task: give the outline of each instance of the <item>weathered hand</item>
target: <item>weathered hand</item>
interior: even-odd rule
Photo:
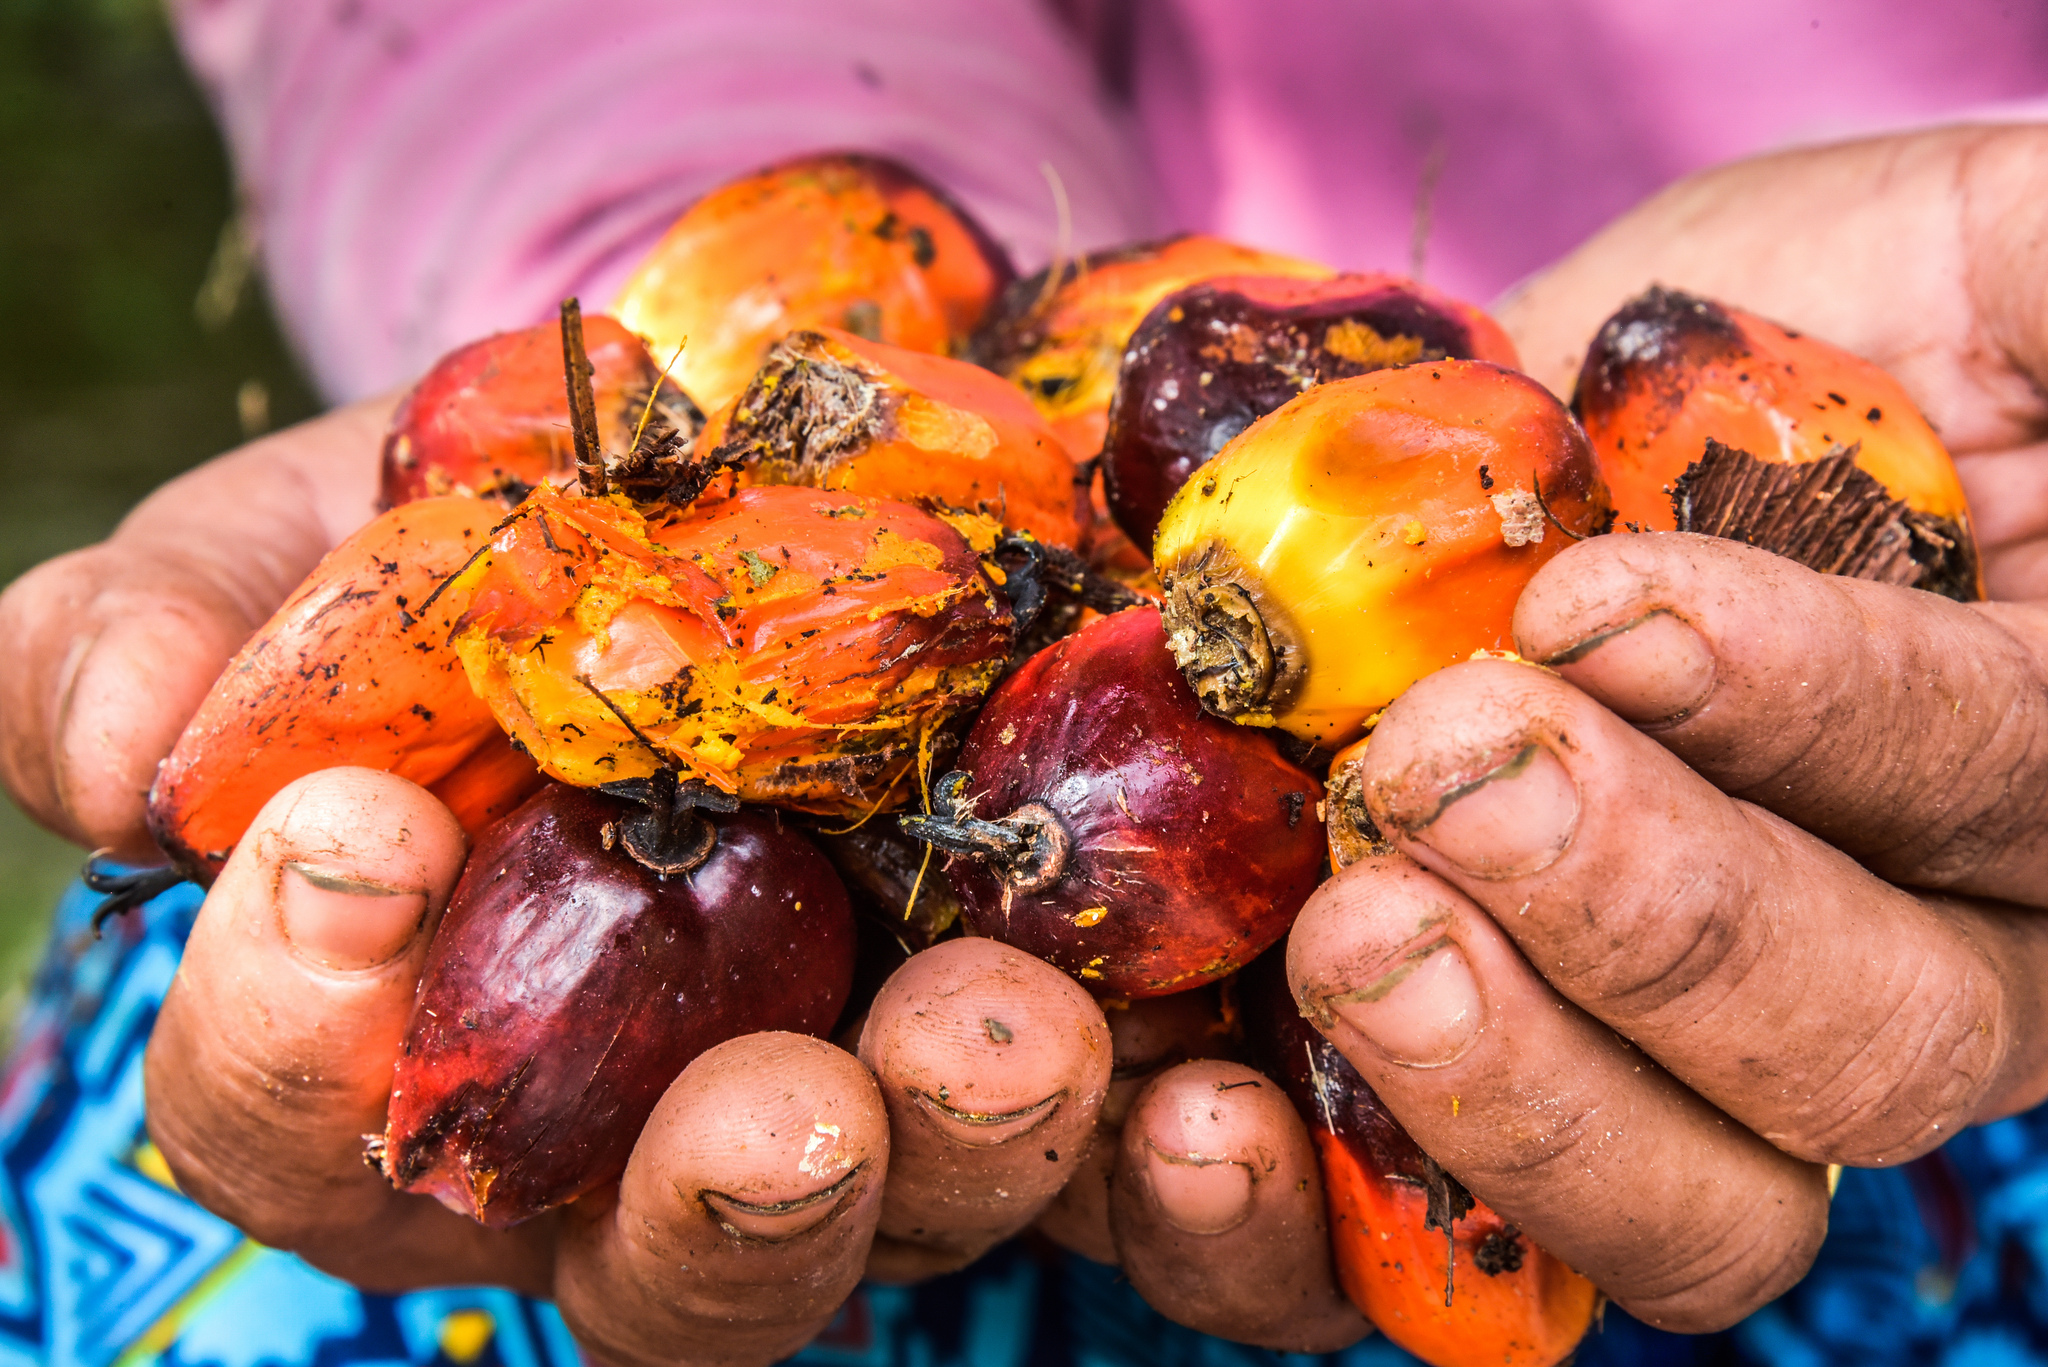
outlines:
[[[1028,956],[986,940],[955,941],[912,960],[889,981],[867,1014],[860,1060],[823,1041],[783,1033],[745,1036],[706,1053],[681,1074],[654,1113],[619,1185],[505,1232],[490,1231],[424,1197],[396,1193],[363,1160],[363,1135],[382,1131],[393,1069],[428,943],[461,867],[465,842],[451,815],[422,789],[378,771],[335,768],[293,783],[265,808],[206,900],[148,1049],[148,1125],[184,1191],[256,1238],[370,1289],[486,1281],[556,1298],[572,1329],[610,1363],[764,1363],[793,1351],[825,1324],[863,1273],[911,1277],[961,1265],[1035,1218],[1079,1161],[1109,1077],[1111,1048],[1100,1010],[1072,980]]]
[[[1915,591],[1822,577],[1757,550],[1673,533],[1601,538],[1561,554],[1531,583],[1516,613],[1517,648],[1554,672],[1501,661],[1464,664],[1423,680],[1390,708],[1366,756],[1368,808],[1405,856],[1357,865],[1318,891],[1291,934],[1288,965],[1300,1001],[1420,1142],[1483,1199],[1646,1321],[1685,1331],[1725,1326],[1787,1288],[1804,1272],[1827,1226],[1823,1164],[1890,1165],[1927,1151],[1964,1126],[2019,1111],[2048,1094],[2048,612],[2016,606],[1968,607]]]
[[[0,596],[0,630],[11,644],[8,664],[0,673],[0,782],[41,824],[89,848],[105,846],[138,863],[159,860],[142,822],[146,793],[161,762],[227,661],[327,551],[371,516],[376,492],[378,444],[393,401],[366,401],[267,437],[172,480],[134,509],[107,541],[51,560],[22,576]]]

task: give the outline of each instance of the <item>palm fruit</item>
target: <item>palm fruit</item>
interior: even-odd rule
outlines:
[[[746,483],[800,485],[978,512],[1055,544],[1075,546],[1085,525],[1073,460],[1025,398],[993,374],[969,363],[864,340],[842,330],[818,329],[792,333],[776,344],[741,396],[714,416],[702,439],[712,462],[739,468]]]
[[[537,327],[498,334],[460,348],[443,357],[399,403],[381,453],[380,497],[387,509],[428,496],[466,493],[515,505],[530,488],[546,481],[564,483],[577,473],[564,388],[562,324],[557,320]],[[608,451],[625,452],[640,438],[693,440],[704,419],[693,402],[675,384],[663,380],[660,367],[639,339],[610,317],[593,316],[583,320],[601,445]]]
[[[1023,388],[1075,459],[1088,462],[1102,449],[1121,359],[1134,329],[1163,297],[1198,281],[1220,276],[1250,274],[1320,278],[1335,274],[1327,267],[1198,234],[1096,252],[1076,262],[1060,262],[1008,288],[968,347],[968,357]],[[1110,519],[1102,474],[1097,470],[1089,484],[1090,525],[1084,550],[1095,569],[1149,591],[1147,547],[1133,544]]]
[[[1313,385],[1393,366],[1452,358],[1482,359],[1519,369],[1519,358],[1507,334],[1481,310],[1398,276],[1374,274],[1319,279],[1249,276],[1205,281],[1170,294],[1153,307],[1130,337],[1110,410],[1102,466],[1109,510],[1124,533],[1138,546],[1151,546],[1162,510],[1187,477],[1250,424]]]
[[[983,696],[1010,653],[1010,605],[961,533],[928,512],[894,501],[790,486],[764,486],[702,499],[682,513],[646,513],[623,496],[585,497],[545,488],[535,491],[447,590],[463,610],[453,636],[471,684],[505,728],[551,776],[587,788],[667,773],[723,793],[824,814],[864,813],[899,797],[923,743]],[[996,529],[957,518],[991,544]]]
[[[765,812],[716,817],[714,845],[687,878],[661,876],[621,848],[614,831],[634,816],[630,808],[602,794],[551,784],[480,838],[431,943],[393,1082],[385,1133],[370,1141],[369,1155],[397,1188],[429,1195],[491,1227],[507,1227],[616,1179],[657,1102],[682,1070],[703,1051],[737,1035],[770,1029],[820,1034],[830,1028],[847,998],[854,966],[854,931],[848,898],[828,862],[802,834]]]
[[[967,214],[916,173],[892,161],[864,155],[834,154],[798,158],[734,181],[705,195],[678,219],[623,288],[613,312],[662,358],[683,347],[675,375],[682,388],[712,410],[733,399],[759,369],[771,344],[793,329],[827,326],[922,352],[956,352],[1015,273],[1003,252]]]
[[[1590,1327],[1601,1300],[1595,1287],[1476,1198],[1423,1152],[1344,1056],[1301,1017],[1285,980],[1284,951],[1277,949],[1252,964],[1238,980],[1243,1026],[1255,1063],[1282,1087],[1308,1127],[1318,1151],[1338,1278],[1348,1297],[1393,1343],[1434,1367],[1549,1367],[1567,1360]]]
[[[1010,286],[970,345],[968,357],[1024,389],[1075,457],[1086,460],[1101,449],[1123,354],[1135,328],[1164,296],[1202,280],[1229,275],[1264,275],[1319,279],[1336,273],[1319,264],[1245,247],[1209,236],[1189,235],[1099,252],[1075,262],[1063,262]]]
[[[1326,798],[1319,816],[1325,824],[1329,865],[1334,874],[1363,858],[1390,855],[1394,848],[1377,826],[1366,805],[1362,775],[1364,757],[1370,741],[1369,735],[1343,748],[1332,757],[1326,783]]]
[[[1166,591],[1165,618],[1174,655],[1207,710],[1243,724],[1279,727],[1327,749],[1343,745],[1414,679],[1482,650],[1509,648],[1512,605],[1531,576],[1570,541],[1605,529],[1610,517],[1608,496],[1579,427],[1542,385],[1489,362],[1450,360],[1385,370],[1314,387],[1248,428],[1184,485],[1164,513],[1153,555]]]
[[[1982,597],[1979,558],[1960,481],[1947,450],[1897,382],[1876,366],[1834,345],[1732,307],[1655,287],[1631,301],[1602,326],[1583,364],[1573,403],[1591,441],[1623,524],[1643,530],[1695,530],[1749,541],[1824,571],[1920,587],[1965,600]]]
[[[433,600],[435,586],[473,557],[504,510],[477,498],[450,496],[416,501],[379,516],[327,555],[227,666],[157,772],[146,811],[152,835],[184,875],[209,884],[264,804],[289,782],[320,769],[346,765],[384,769],[421,784],[446,801],[471,836],[521,802],[541,782],[531,761],[510,750],[487,708],[469,688],[457,652],[446,644],[456,614]]]
[[[1281,754],[1272,737],[1223,723],[1203,713],[1168,655],[1157,610],[1147,607],[1111,613],[1031,657],[992,694],[959,754],[957,769],[937,782],[930,813],[902,818],[902,828],[950,853],[947,870],[975,932],[1009,943],[1072,974],[1093,992],[1127,1000],[1186,991],[1232,973],[1283,935],[1320,878],[1323,845],[1313,817],[1322,785]]]

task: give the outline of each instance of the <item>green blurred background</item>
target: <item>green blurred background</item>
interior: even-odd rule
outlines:
[[[260,431],[309,416],[317,403],[277,331],[235,221],[232,179],[207,107],[178,59],[158,0],[7,0],[0,11],[0,314],[0,584],[50,557],[103,537],[138,499],[164,480]],[[83,853],[37,828],[10,803],[0,802],[0,1031],[11,1020],[37,956],[56,896],[78,869]]]

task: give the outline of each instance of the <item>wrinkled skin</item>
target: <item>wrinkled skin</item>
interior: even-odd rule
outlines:
[[[1408,697],[1376,731],[1373,803],[1413,862],[1360,863],[1311,903],[1288,948],[1297,995],[1322,996],[1412,937],[1419,902],[1441,911],[1473,990],[1410,1038],[1333,1026],[1334,1040],[1416,1138],[1491,1206],[1655,1323],[1698,1329],[1738,1319],[1802,1272],[1825,1225],[1824,1160],[1897,1162],[1960,1125],[2020,1110],[2048,1093],[2039,990],[2048,968],[2037,900],[2047,883],[2048,614],[2024,600],[2048,597],[2048,234],[2048,131],[1962,129],[1762,159],[1690,179],[1628,216],[1499,310],[1526,359],[1563,393],[1598,322],[1653,280],[1727,301],[1842,343],[1894,371],[1953,447],[1977,516],[1993,603],[1976,608],[1809,576],[1739,550],[1666,537],[1616,538],[1560,555],[1526,590],[1514,623],[1522,654],[1542,659],[1632,622],[1554,678],[1496,661],[1444,670]],[[320,809],[314,778],[269,816],[213,894],[151,1048],[150,1123],[185,1188],[256,1236],[372,1285],[417,1284],[430,1276],[555,1290],[577,1328],[608,1361],[766,1361],[820,1325],[866,1257],[886,1131],[882,1101],[825,1046],[748,1036],[699,1059],[655,1113],[616,1197],[494,1240],[431,1204],[392,1196],[355,1155],[382,1112],[376,1043],[396,1040],[426,919],[452,883],[458,846],[447,822],[394,844],[391,797]],[[87,843],[141,848],[141,790],[221,664],[325,550],[369,515],[383,412],[359,409],[269,439],[172,483],[137,510],[112,540],[28,574],[0,602],[12,659],[0,682],[0,759],[10,790],[47,824]],[[1177,1164],[1170,1188],[1118,1182],[1104,1233],[1131,1265],[1167,1249],[1186,1275],[1139,1281],[1166,1315],[1251,1339],[1261,1326],[1186,1293],[1244,1256],[1229,1234],[1288,1188],[1244,1182],[1236,1164]],[[1576,747],[1558,755],[1578,814],[1541,868],[1514,864],[1493,820],[1465,843],[1413,815],[1431,777],[1464,772],[1561,720]],[[301,954],[274,931],[282,861],[303,854],[346,860],[391,893],[368,944]],[[720,1243],[724,1226],[665,1192],[727,1192],[785,1230],[817,1211],[788,1151],[735,1145],[790,1126],[796,1111],[840,1125],[853,1180],[817,1224],[771,1244]],[[1328,1251],[1299,1238],[1274,1249],[1260,1276],[1307,1295],[1323,1347],[1364,1334],[1330,1281]],[[1645,908],[1612,902],[1615,888],[1666,885],[1650,857],[1714,870],[1706,901]],[[1624,1140],[1591,1123],[1528,1133],[1487,1124],[1510,1095],[1564,1117],[1632,1113]],[[1126,1116],[1121,1144],[1196,1148],[1149,1105]],[[1830,951],[1873,906],[1885,914],[1877,969]],[[1210,1087],[1219,1112],[1281,1139],[1299,1122]],[[1667,1002],[1686,985],[1726,1002],[1695,1031]],[[1748,991],[1830,1020],[1826,1032],[1759,1017]],[[236,545],[204,535],[225,500],[243,513]],[[719,1256],[683,1293],[667,1268]],[[1457,1058],[1435,1069],[1411,1062],[1450,1041]],[[1591,903],[1606,938],[1573,937]],[[1800,1085],[1743,1073],[1745,1056]],[[1486,1027],[1458,1041],[1467,1011]],[[1940,690],[1896,685],[1941,674]]]

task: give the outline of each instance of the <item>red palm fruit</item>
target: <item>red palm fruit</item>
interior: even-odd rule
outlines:
[[[474,695],[448,638],[456,615],[445,602],[429,603],[437,586],[484,546],[502,509],[478,499],[454,496],[421,500],[381,515],[332,551],[228,665],[159,769],[150,793],[147,816],[153,837],[184,874],[209,884],[264,803],[292,780],[320,769],[346,764],[384,769],[428,787],[448,801],[472,835],[531,791],[537,780],[532,762],[510,751],[488,708]]]
[[[712,461],[738,467],[746,483],[800,485],[978,512],[1056,545],[1077,546],[1085,525],[1073,460],[1024,396],[990,372],[965,362],[872,342],[839,330],[819,329],[793,333],[778,342],[742,394],[713,417],[701,440]]]
[[[853,972],[854,930],[846,893],[825,857],[804,837],[769,814],[745,812],[715,819],[716,845],[687,877],[665,879],[628,855],[617,833],[635,809],[602,794],[551,784],[479,839],[430,947],[394,1080],[386,1130],[370,1151],[399,1189],[427,1194],[489,1226],[504,1227],[574,1199],[619,1175],[649,1114],[675,1077],[703,1050],[742,1034],[773,1029],[821,1034],[833,1025],[847,997]]]
[[[542,482],[564,483],[577,473],[565,390],[560,320],[535,327],[498,334],[458,349],[442,358],[400,403],[383,447],[380,497],[387,508],[420,498],[455,493],[497,498],[510,506]],[[643,438],[692,440],[704,418],[685,393],[661,379],[661,368],[638,338],[610,317],[592,316],[583,320],[602,446],[611,453],[629,451],[644,415],[648,420]],[[647,402],[660,386],[652,413]]]
[[[616,302],[615,313],[663,356],[688,341],[675,374],[684,389],[712,409],[739,394],[777,339],[792,330],[826,326],[922,352],[955,353],[1014,274],[1005,254],[969,215],[914,172],[893,161],[864,155],[830,154],[799,158],[744,177],[710,192],[684,213],[645,259]]]
[[[1316,384],[1419,361],[1479,359],[1518,369],[1519,359],[1506,333],[1481,310],[1401,277],[1375,274],[1316,279],[1273,276],[1224,277],[1195,284],[1161,299],[1133,332],[1123,357],[1102,454],[1109,508],[1123,532],[1140,547],[1151,547],[1164,507],[1190,474],[1256,420]]]
[[[766,486],[702,502],[682,513],[645,515],[624,497],[585,497],[544,488],[535,491],[444,595],[463,609],[453,638],[474,687],[504,727],[552,777],[587,788],[675,769],[724,793],[828,815],[858,815],[900,798],[924,742],[981,699],[1009,656],[1010,606],[960,532],[931,514],[899,502],[790,486]]]
[[[1790,331],[1751,313],[1670,290],[1655,288],[1631,301],[1603,325],[1585,359],[1573,399],[1623,524],[1645,530],[1699,530],[1750,541],[1823,570],[1917,586],[1966,600],[1982,597],[1978,554],[1960,481],[1946,448],[1897,382],[1875,365],[1818,338]]]
[[[1173,665],[1156,609],[1113,612],[1033,656],[994,691],[958,756],[959,769],[936,784],[931,815],[904,818],[903,827],[954,855],[947,868],[973,928],[1056,964],[1102,995],[1136,999],[1185,990],[1230,974],[1281,936],[1319,879],[1322,840],[1312,816],[1322,788],[1313,777],[1282,757],[1271,738],[1206,717]]]
[[[1276,950],[1252,965],[1238,980],[1244,1027],[1257,1066],[1281,1084],[1308,1126],[1319,1152],[1338,1276],[1349,1298],[1392,1342],[1435,1367],[1548,1367],[1567,1359],[1588,1330],[1600,1298],[1595,1287],[1476,1199],[1421,1150],[1342,1054],[1300,1016],[1286,982],[1284,951]]]
[[[1329,749],[1356,739],[1373,715],[1416,679],[1481,650],[1508,649],[1513,605],[1532,575],[1573,540],[1603,530],[1609,518],[1608,499],[1584,436],[1562,404],[1528,376],[1482,361],[1450,360],[1383,370],[1315,386],[1251,425],[1182,487],[1163,514],[1154,551],[1167,598],[1163,610],[1175,655],[1208,710],[1248,725],[1276,727]]]
[[[1336,273],[1320,264],[1253,249],[1204,235],[1188,235],[1094,253],[1076,262],[1064,262],[1009,286],[969,346],[968,357],[1024,389],[1076,459],[1089,459],[1102,448],[1122,355],[1135,328],[1163,297],[1199,281],[1224,276],[1258,275],[1324,278]]]

